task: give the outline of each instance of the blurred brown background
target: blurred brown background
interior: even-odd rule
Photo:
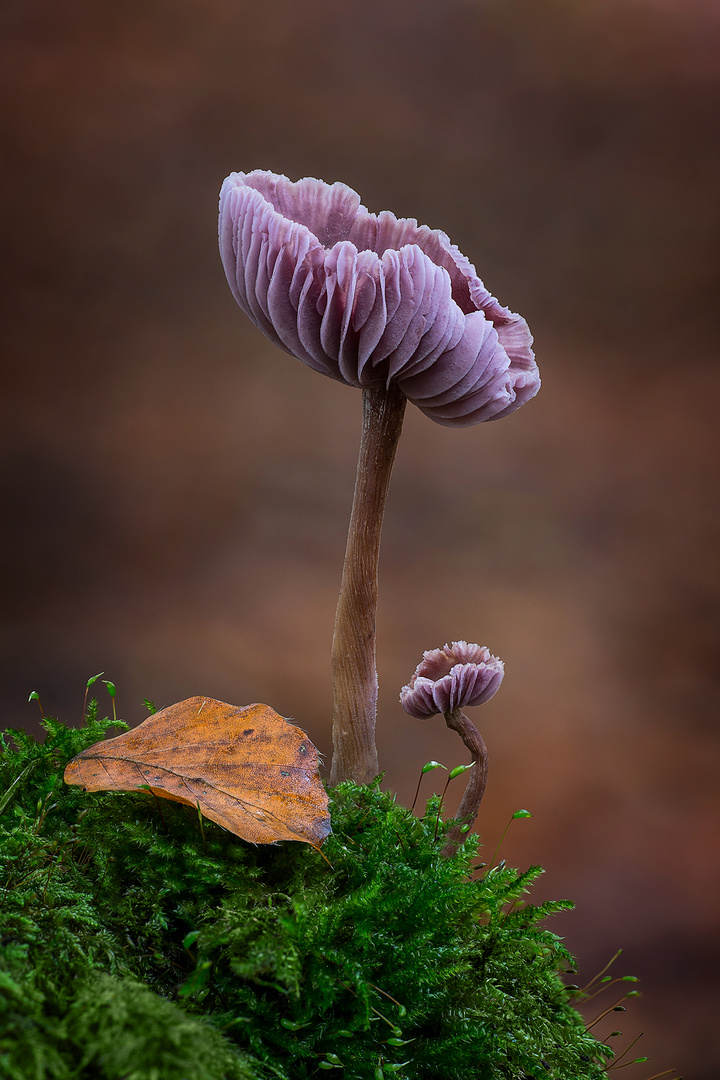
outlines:
[[[491,778],[479,826],[491,851],[512,811],[527,806],[535,818],[514,824],[502,852],[516,866],[540,861],[548,870],[536,896],[572,896],[578,911],[555,921],[588,979],[622,946],[618,972],[640,975],[644,995],[618,1024],[652,1060],[623,1074],[641,1080],[671,1065],[693,1080],[719,1076],[718,1004],[718,565],[716,300],[719,209],[720,9],[714,0],[357,0],[123,0],[5,0],[0,13],[2,72],[4,366],[2,380],[3,638],[0,695],[4,725],[35,725],[34,689],[48,712],[79,722],[86,679],[102,669],[117,683],[120,715],[138,723],[146,696],[161,706],[200,692],[239,704],[263,700],[304,726],[329,755],[329,648],[354,471],[360,398],[273,349],[234,306],[216,255],[216,192],[229,170],[259,168],[349,182],[372,211],[387,208],[447,231],[502,302],[523,313],[534,330],[544,386],[538,399],[505,421],[465,430],[444,430],[410,408],[393,482],[383,548],[379,637],[381,696],[379,747],[388,785],[409,801],[421,764],[433,757],[455,765],[465,754],[439,721],[420,725],[403,714],[396,697],[425,650],[461,636],[486,644],[507,662],[503,691],[477,715],[491,750]]]

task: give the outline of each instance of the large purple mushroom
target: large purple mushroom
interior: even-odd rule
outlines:
[[[248,173],[232,173],[223,183],[220,198],[220,252],[229,285],[239,305],[272,341],[320,373],[359,388],[388,387],[393,381],[407,398],[434,421],[449,426],[467,426],[506,415],[537,394],[540,383],[526,320],[504,307],[488,292],[472,265],[444,233],[384,211],[378,215],[367,212],[356,192],[342,183],[327,184],[311,177],[293,183],[286,177],[258,170]]]
[[[407,399],[440,425],[465,427],[509,414],[536,394],[540,384],[526,321],[503,306],[487,291],[472,265],[443,233],[387,212],[370,214],[349,186],[307,178],[294,182],[283,176],[260,170],[228,175],[220,194],[219,239],[222,261],[232,293],[240,307],[272,341],[320,373],[363,390],[363,422],[355,490],[332,648],[334,706],[331,784],[346,779],[368,784],[379,772],[375,740],[377,697],[375,638],[378,557],[385,502]]]

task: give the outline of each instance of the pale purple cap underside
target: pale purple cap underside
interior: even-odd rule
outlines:
[[[504,676],[504,664],[485,647],[459,640],[441,649],[426,651],[411,680],[400,692],[400,701],[406,712],[418,719],[425,719],[437,714],[443,714],[467,707],[485,703],[497,692]]]
[[[341,183],[328,184],[310,177],[292,183],[287,177],[260,170],[230,174],[223,184],[220,196],[219,225],[220,254],[230,287],[239,306],[271,340],[318,372],[357,388],[397,383],[407,398],[432,419],[446,426],[467,426],[509,414],[536,394],[541,383],[531,347],[532,338],[524,318],[506,309],[488,292],[471,264],[445,234],[387,212],[369,214],[355,191]]]

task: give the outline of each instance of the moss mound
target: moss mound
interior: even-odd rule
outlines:
[[[98,720],[94,707],[81,730],[47,719],[44,745],[17,731],[2,739],[0,764],[0,1075],[11,1080],[236,1080],[272,1077],[301,1080],[332,1070],[348,1080],[541,1080],[596,1080],[612,1054],[589,1034],[558,974],[573,961],[557,937],[540,924],[547,916],[570,905],[566,900],[534,907],[523,899],[539,868],[520,873],[501,865],[480,876],[473,867],[478,841],[470,837],[451,861],[440,857],[444,834],[436,797],[418,818],[378,788],[342,784],[330,794],[333,832],[320,854],[304,844],[252,847],[184,807],[146,794],[89,794],[62,784],[63,767],[72,756],[102,738],[113,722]]]

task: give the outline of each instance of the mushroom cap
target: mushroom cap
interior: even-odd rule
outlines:
[[[482,704],[492,698],[499,688],[504,676],[504,662],[492,655],[486,647],[468,643],[461,640],[443,648],[424,652],[423,657],[408,685],[404,686],[400,693],[400,702],[407,713],[418,719],[426,719],[439,713],[443,714],[467,707]]]
[[[259,170],[229,174],[220,192],[219,227],[220,254],[230,288],[239,306],[273,342],[315,370],[354,387],[372,387],[396,382],[406,397],[434,421],[447,426],[467,426],[511,413],[536,394],[541,383],[531,347],[532,337],[524,319],[501,305],[486,289],[472,265],[443,232],[418,225],[414,219],[400,219],[388,211],[373,215],[361,204],[359,195],[346,185],[307,178],[294,182],[281,175]]]

